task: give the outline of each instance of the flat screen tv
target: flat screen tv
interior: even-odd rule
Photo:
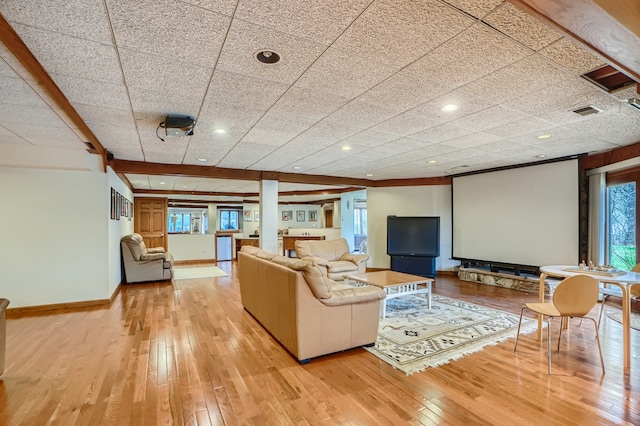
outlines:
[[[440,217],[409,217],[387,216],[387,254],[391,256],[414,256],[437,257],[440,255]]]

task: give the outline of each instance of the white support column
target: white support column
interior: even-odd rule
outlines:
[[[262,180],[260,183],[260,234],[260,246],[262,249],[272,253],[279,253],[278,236],[278,181],[274,180]]]

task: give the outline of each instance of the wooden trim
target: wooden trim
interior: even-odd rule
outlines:
[[[94,146],[95,150],[89,149],[87,152],[96,153],[102,156],[103,164],[103,171],[106,171],[107,157],[107,152],[94,134],[75,109],[67,98],[19,36],[0,13],[0,39],[11,53],[15,56],[36,81],[51,97],[89,142]]]
[[[15,318],[21,316],[43,314],[53,310],[59,311],[76,310],[86,308],[107,308],[112,304],[112,299],[101,299],[97,300],[92,300],[76,302],[64,303],[45,305],[11,308],[6,309],[6,318]]]
[[[612,164],[633,158],[640,157],[640,142],[637,143],[617,148],[603,153],[590,155],[582,158],[582,166],[584,170],[588,170],[597,168]]]

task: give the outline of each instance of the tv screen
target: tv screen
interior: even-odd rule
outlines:
[[[391,256],[419,256],[438,257],[440,254],[440,240],[439,236],[440,226],[440,217],[409,217],[387,216],[387,254]]]

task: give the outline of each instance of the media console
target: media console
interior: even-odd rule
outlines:
[[[390,267],[392,271],[408,273],[409,274],[432,278],[435,278],[436,274],[436,257],[428,256],[391,256],[391,263]]]

